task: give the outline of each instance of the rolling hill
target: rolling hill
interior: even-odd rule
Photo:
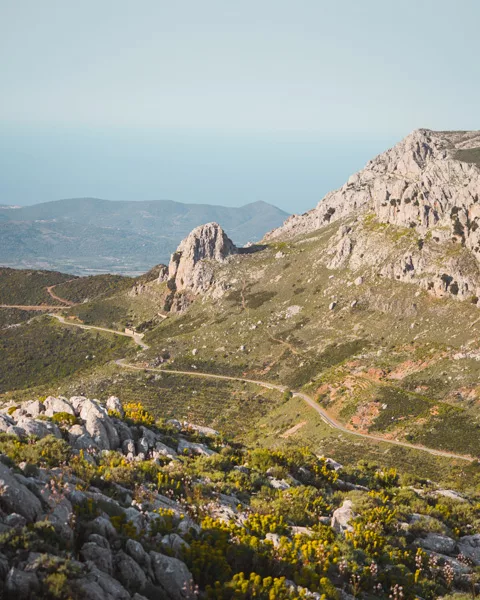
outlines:
[[[183,204],[167,200],[153,201],[111,201],[92,198],[77,198],[43,203],[25,207],[0,206],[0,264],[16,268],[31,268],[55,270],[77,274],[113,273],[133,275],[146,271],[156,264],[167,261],[179,242],[195,227],[207,221],[219,221],[223,223],[236,243],[240,245],[260,239],[270,228],[280,226],[288,214],[264,202],[255,202],[238,208],[199,204]]]

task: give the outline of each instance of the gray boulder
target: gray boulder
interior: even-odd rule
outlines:
[[[147,581],[147,577],[142,569],[133,558],[121,550],[116,555],[114,559],[115,573],[116,578],[131,592],[145,589]]]
[[[210,449],[204,444],[200,443],[190,442],[184,439],[180,439],[179,441],[177,450],[179,454],[183,454],[185,451],[206,456],[211,456],[217,454],[216,452]]]
[[[33,418],[37,418],[39,415],[44,413],[45,407],[43,403],[37,400],[33,400],[35,401],[30,401],[23,404],[22,407],[26,412],[30,416]]]
[[[88,538],[88,542],[91,542],[96,544],[96,545],[106,549],[110,550],[110,545],[107,539],[100,535],[93,533],[94,534],[90,534]]]
[[[27,524],[27,520],[21,515],[17,513],[11,513],[4,518],[4,523],[9,527],[17,528],[21,528],[23,527]]]
[[[151,558],[147,552],[144,549],[141,543],[137,541],[132,539],[128,539],[125,546],[126,553],[138,564],[142,567],[143,570],[149,574],[152,579],[154,578],[152,567]]]
[[[5,589],[7,593],[7,597],[15,598],[17,600],[29,600],[34,597],[39,588],[39,582],[36,574],[32,572],[28,572],[12,567],[8,573],[5,584]]]
[[[0,463],[0,506],[5,512],[10,513],[17,512],[30,522],[37,520],[42,512],[42,506],[40,501],[28,488],[18,481],[18,479],[12,475],[9,469],[4,464]]]
[[[154,432],[146,427],[142,426],[140,426],[141,437],[145,440],[147,445],[148,445],[148,449],[150,449],[154,447],[157,441],[158,437]]]
[[[107,410],[112,411],[119,413],[120,417],[123,418],[124,416],[124,410],[121,402],[119,398],[115,396],[110,396],[107,400],[106,404]]]
[[[102,571],[110,575],[113,573],[113,562],[111,550],[107,548],[100,546],[93,542],[87,542],[82,547],[80,553],[84,561],[91,561]]]
[[[440,554],[450,555],[455,553],[456,547],[456,541],[446,536],[441,535],[434,533],[429,533],[425,538],[417,540],[418,545],[424,549],[427,550],[433,551]]]
[[[148,453],[150,446],[148,441],[146,437],[142,437],[137,441],[136,446],[136,450],[137,454],[142,454],[146,455]]]
[[[47,437],[48,435],[52,435],[60,439],[62,438],[59,428],[53,423],[35,420],[26,416],[22,416],[17,420],[16,426],[22,429],[26,435],[41,438]]]
[[[45,415],[51,417],[57,413],[63,412],[68,413],[74,415],[74,409],[71,403],[65,398],[61,397],[57,398],[52,396],[48,396],[44,402],[45,411]]]
[[[6,578],[9,571],[9,566],[7,557],[4,554],[0,553],[0,581],[4,581]]]
[[[109,519],[99,516],[89,523],[89,527],[91,532],[99,535],[109,540],[117,539],[118,535],[116,530]]]
[[[98,447],[91,436],[83,425],[76,424],[68,429],[68,441],[72,448],[78,450],[85,450],[91,448],[98,448]]]
[[[14,426],[14,420],[8,415],[4,413],[0,413],[0,432],[8,432],[9,428],[13,426]]]
[[[85,399],[76,402],[76,409],[80,417],[84,420],[86,429],[100,449],[116,449],[119,445],[119,436],[113,424],[104,407],[93,401]]]
[[[123,441],[122,446],[122,450],[125,455],[127,455],[131,454],[131,455],[135,456],[136,452],[136,448],[135,443],[133,439],[127,439]]]
[[[154,455],[162,456],[166,456],[168,458],[175,458],[178,456],[176,451],[168,446],[162,443],[157,441],[155,444]]]
[[[112,418],[112,422],[113,422],[119,437],[119,440],[121,447],[126,440],[133,439],[133,435],[131,429],[127,424],[120,420],[116,418]]]
[[[353,527],[350,523],[354,518],[356,516],[353,510],[353,503],[349,500],[345,500],[342,506],[335,510],[332,515],[331,523],[331,527],[338,533],[343,535],[347,531],[353,531]]]
[[[73,581],[73,585],[80,598],[88,598],[88,600],[131,600],[131,596],[118,581],[106,573],[92,566],[90,572],[84,577]]]
[[[182,537],[175,533],[171,533],[163,537],[161,541],[161,545],[165,548],[167,548],[172,551],[173,555],[177,558],[181,556],[182,552],[190,547],[189,545]]]
[[[54,505],[53,509],[45,516],[45,520],[49,521],[55,529],[62,537],[62,538],[71,542],[73,541],[73,531],[70,526],[70,522],[73,512],[72,504],[67,498],[63,498]]]
[[[145,515],[138,510],[132,507],[128,507],[130,508],[125,509],[125,513],[127,521],[132,524],[135,528],[139,535],[143,529],[144,531],[147,527],[147,523],[146,520]]]
[[[162,554],[151,551],[150,555],[156,582],[161,586],[171,600],[178,600],[193,599],[194,595],[192,589],[193,578],[185,563],[175,558],[166,556]]]
[[[476,534],[472,535],[466,536],[462,536],[458,542],[458,546],[460,553],[470,559],[476,566],[480,566],[480,534]]]

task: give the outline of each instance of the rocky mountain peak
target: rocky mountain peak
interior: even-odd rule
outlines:
[[[205,262],[212,261],[223,262],[228,256],[237,253],[237,248],[219,224],[212,222],[197,227],[181,242],[176,251],[172,255],[169,265],[169,285],[177,291],[188,290],[198,293],[207,289],[213,281],[213,268]]]
[[[310,232],[341,218],[357,212],[374,212],[379,221],[417,229],[421,233],[437,228],[443,237],[457,236],[469,248],[480,253],[480,233],[476,233],[480,216],[480,132],[439,132],[426,129],[419,129],[414,131],[398,144],[370,161],[363,170],[351,176],[342,187],[326,195],[314,209],[304,214],[290,217],[283,226],[267,234],[267,239],[290,237]]]

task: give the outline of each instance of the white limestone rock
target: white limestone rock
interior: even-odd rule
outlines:
[[[171,287],[178,292],[186,290],[190,291],[194,294],[205,292],[212,284],[214,279],[214,271],[209,261],[223,262],[229,256],[238,252],[237,248],[217,223],[208,223],[194,229],[180,244],[171,258],[169,266],[169,280]]]

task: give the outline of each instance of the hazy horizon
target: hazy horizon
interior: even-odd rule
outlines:
[[[419,127],[434,129],[479,129],[477,99],[480,94],[480,65],[468,57],[475,57],[480,4],[472,0],[454,4],[445,0],[403,3],[402,8],[377,0],[328,2],[321,0],[306,0],[299,5],[289,0],[244,0],[241,4],[212,0],[169,3],[159,0],[144,0],[134,4],[126,0],[72,3],[55,0],[0,0],[0,128],[0,203],[25,205],[65,198],[90,196],[116,200],[170,199],[174,201],[238,206],[261,199],[290,212],[302,212],[314,206],[329,191],[343,184],[350,174],[362,168],[367,161]]]
[[[288,213],[303,212],[313,207],[329,191],[343,184],[350,175],[364,166],[367,161],[398,140],[364,139],[329,140],[313,134],[286,133],[240,136],[177,132],[136,132],[112,130],[78,131],[67,130],[51,132],[33,128],[21,131],[3,128],[0,132],[0,162],[5,167],[0,183],[0,204],[27,205],[62,199],[92,197],[110,200],[170,200],[178,202],[238,206],[261,200],[277,206]]]

